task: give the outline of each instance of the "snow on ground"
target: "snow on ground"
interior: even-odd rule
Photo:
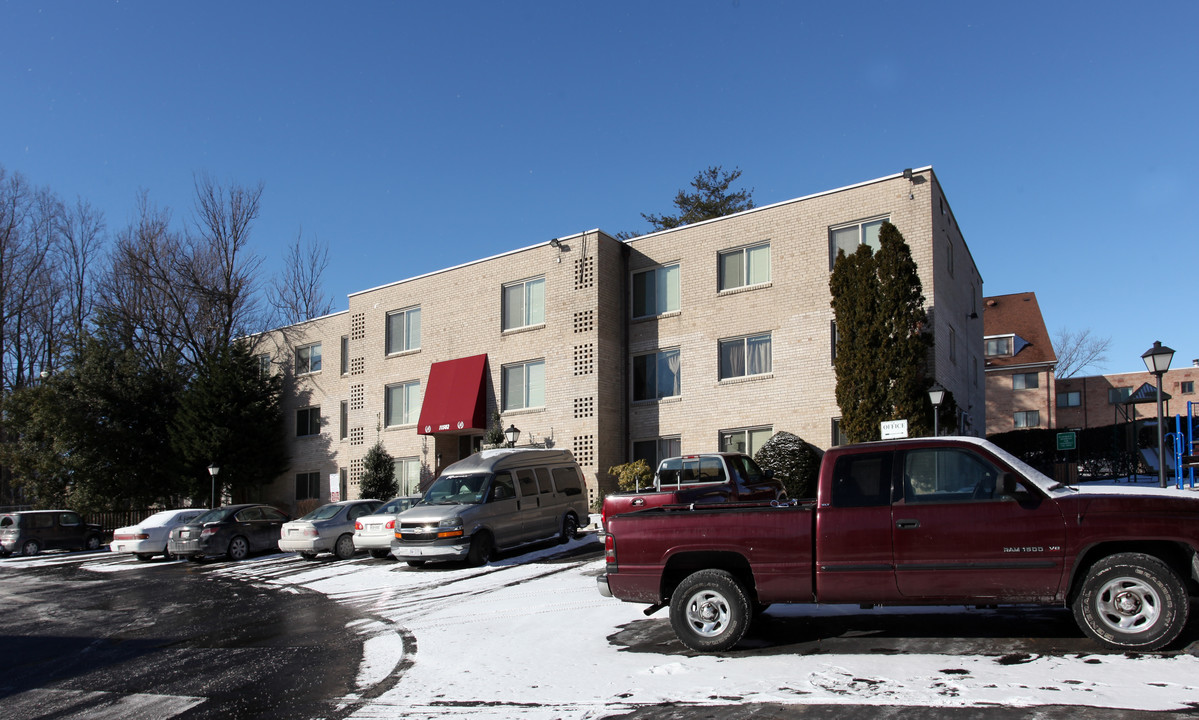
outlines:
[[[603,568],[603,558],[534,563],[562,551],[559,546],[496,561],[481,569],[432,564],[420,569],[372,560],[323,563],[297,569],[294,557],[283,555],[226,568],[221,574],[324,593],[338,602],[349,603],[379,619],[348,630],[367,636],[358,695],[346,700],[363,702],[352,718],[444,718],[503,719],[598,718],[668,701],[708,706],[734,703],[865,704],[951,707],[1071,705],[1156,711],[1189,708],[1199,692],[1199,659],[1186,654],[1126,656],[1106,653],[1007,657],[953,654],[774,654],[725,656],[681,655],[676,646],[657,655],[649,647],[633,653],[608,639],[628,624],[644,619],[641,606],[601,597],[594,581]],[[855,606],[774,606],[770,615],[835,615],[862,612]],[[668,622],[665,609],[654,620]],[[950,608],[923,612],[963,612]]]

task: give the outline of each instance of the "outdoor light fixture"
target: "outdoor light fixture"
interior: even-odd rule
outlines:
[[[1162,396],[1162,377],[1169,368],[1173,355],[1175,351],[1167,346],[1163,346],[1160,341],[1155,341],[1152,347],[1141,356],[1148,371],[1156,377],[1157,438],[1158,444],[1157,454],[1159,481],[1160,488],[1167,488],[1165,473],[1163,413]]]
[[[514,447],[515,443],[519,438],[521,432],[514,424],[510,424],[509,428],[503,432],[506,437],[510,448]]]
[[[935,382],[928,390],[929,399],[934,409],[934,436],[939,436],[939,408],[943,401],[947,390]]]
[[[210,503],[210,509],[215,509],[215,484],[216,478],[221,468],[217,464],[213,463],[208,466],[208,470],[212,479],[212,493]]]
[[[549,241],[550,246],[556,249],[561,249],[561,242],[558,238],[554,238]]]

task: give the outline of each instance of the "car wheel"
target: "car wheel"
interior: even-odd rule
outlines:
[[[385,559],[391,556],[390,551],[385,549],[373,549],[369,551],[372,558],[379,559]]]
[[[313,552],[299,552],[301,557],[306,560],[315,560],[317,557],[317,553]]]
[[[89,535],[85,541],[85,548],[90,551],[98,550],[101,544],[101,538],[96,535]]]
[[[153,557],[153,554],[147,553],[136,553],[135,556],[139,561],[146,562],[150,561]]]
[[[169,546],[166,546],[163,551],[164,560],[169,561],[173,559],[173,558],[169,550]]]
[[[22,555],[29,556],[37,555],[41,550],[41,545],[36,539],[28,539],[22,545]]]
[[[670,620],[677,637],[688,648],[702,652],[720,652],[734,647],[744,635],[749,625],[750,600],[743,586],[728,572],[721,570],[702,570],[694,573],[685,578],[672,595],[670,606]]]
[[[230,560],[237,561],[245,560],[249,553],[249,546],[247,540],[241,536],[236,536],[230,542],[227,553]]]
[[[352,558],[355,552],[355,548],[352,535],[348,534],[343,534],[337,540],[334,549],[334,553],[339,559],[344,560]]]
[[[421,567],[425,565],[426,561],[424,560],[408,560],[407,563],[410,567]]]
[[[480,532],[475,534],[472,538],[468,554],[468,563],[473,566],[482,566],[487,564],[491,558],[494,548],[494,544],[491,535],[486,532]]]
[[[573,514],[569,514],[563,519],[559,543],[564,545],[576,537],[578,533],[578,520]]]
[[[1155,557],[1139,553],[1121,553],[1104,558],[1091,567],[1073,604],[1073,610],[1077,624],[1091,638],[1110,649],[1150,651],[1162,648],[1177,638],[1186,623],[1189,609],[1189,600],[1184,583],[1173,570]]]

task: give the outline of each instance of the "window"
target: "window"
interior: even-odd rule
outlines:
[[[772,337],[770,333],[759,335],[720,341],[719,346],[719,376],[721,380],[732,378],[772,373]]]
[[[1057,407],[1077,407],[1081,405],[1081,391],[1067,391],[1057,393],[1056,400]]]
[[[830,269],[833,267],[839,252],[843,251],[847,255],[854,253],[861,244],[869,245],[875,253],[880,249],[879,232],[883,223],[887,221],[886,217],[837,227],[830,229]]]
[[[633,318],[649,317],[679,310],[680,304],[679,266],[678,263],[633,273]]]
[[[300,473],[296,475],[296,492],[295,499],[298,501],[310,499],[315,499],[320,497],[320,472],[311,472],[309,473]]]
[[[504,285],[502,294],[503,330],[509,330],[522,327],[544,324],[545,278],[535,278],[520,282]]]
[[[421,311],[420,307],[416,307],[388,313],[386,320],[386,354],[392,354],[419,349],[421,345]]]
[[[722,291],[745,286],[767,283],[771,281],[770,250],[770,243],[765,243],[723,252],[718,255],[718,290]]]
[[[997,468],[974,453],[958,449],[939,448],[906,452],[904,460],[904,498],[906,503],[918,503],[981,500],[990,500],[996,497],[996,485],[1000,474]]]
[[[297,375],[302,375],[321,371],[321,343],[316,343],[309,345],[297,348],[295,358],[295,371]]]
[[[1039,373],[1017,373],[1012,376],[1013,384],[1013,390],[1034,389],[1039,387]]]
[[[763,427],[721,432],[719,438],[719,447],[721,452],[740,452],[754,457],[757,452],[773,435],[772,427]]]
[[[1000,337],[996,338],[989,338],[985,339],[985,355],[988,357],[1007,355],[1011,355],[1011,337]]]
[[[385,426],[390,427],[415,424],[420,404],[420,381],[411,381],[402,383],[387,385],[385,389],[384,407]]]
[[[502,366],[502,411],[545,406],[545,375],[544,360],[536,360],[524,363]]]
[[[259,379],[265,379],[271,376],[271,356],[268,354],[259,354],[257,355]]]
[[[949,351],[950,361],[955,365],[957,360],[956,347],[956,329],[950,326],[948,335],[949,343]]]
[[[830,324],[831,354],[831,362],[835,363],[837,356],[837,345],[839,340],[836,321],[832,320]]]
[[[954,256],[952,240],[948,240],[946,247],[946,254],[948,274],[951,279],[954,275]]]
[[[1115,387],[1109,389],[1108,393],[1109,399],[1109,404],[1118,404],[1127,400],[1130,396],[1132,391],[1132,387]]]
[[[840,418],[833,418],[831,421],[831,446],[840,446],[850,444],[848,438],[842,430],[840,423]]]
[[[651,400],[681,395],[680,368],[680,354],[678,349],[633,356],[633,401]]]
[[[348,401],[344,400],[340,402],[339,413],[339,439],[344,440],[348,437]]]
[[[397,482],[399,495],[413,495],[419,493],[420,479],[420,463],[417,457],[394,459],[395,478]]]
[[[655,439],[637,441],[633,441],[633,460],[644,460],[651,470],[656,469],[659,463],[665,458],[681,456],[681,440],[677,437],[664,437]]]
[[[296,433],[297,437],[315,435],[320,433],[320,408],[318,406],[298,410],[296,414]]]
[[[340,339],[340,373],[343,375],[347,375],[349,371],[349,336],[342,336]]]
[[[578,470],[572,467],[556,467],[551,470],[555,487],[558,493],[568,496],[575,496],[582,495],[583,491],[583,483]]]
[[[1194,394],[1194,381],[1181,381],[1179,384],[1180,389],[1179,392],[1184,395]]]
[[[1039,411],[1034,410],[1030,411],[1019,411],[1014,414],[1014,419],[1015,429],[1039,427]]]
[[[892,454],[888,452],[881,453],[857,453],[840,456],[834,466],[832,483],[831,502],[834,507],[869,507],[890,505],[891,493],[891,472]]]

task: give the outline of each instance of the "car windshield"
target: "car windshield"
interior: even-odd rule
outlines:
[[[341,511],[344,506],[336,504],[330,504],[321,507],[299,518],[302,521],[312,521],[329,519],[335,517]]]
[[[403,497],[391,500],[377,510],[372,514],[396,514],[407,509],[417,502],[419,499]]]
[[[213,522],[220,522],[228,519],[235,510],[228,508],[217,508],[205,512],[194,520],[192,524],[203,524]]]
[[[473,474],[471,475],[444,475],[434,481],[423,497],[422,502],[426,504],[478,504],[483,502],[488,481],[492,477],[488,474]]]

